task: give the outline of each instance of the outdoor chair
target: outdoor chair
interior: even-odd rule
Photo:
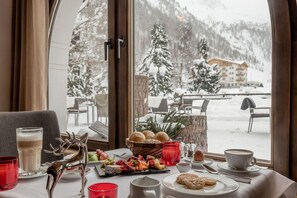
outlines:
[[[75,124],[77,127],[78,125],[79,115],[82,113],[88,113],[87,103],[86,105],[86,103],[88,99],[84,98],[74,98],[74,105],[72,107],[68,107],[67,110],[67,124],[68,122],[69,114],[74,114]],[[89,118],[87,115],[87,117],[87,122],[89,126],[89,121],[88,117]]]
[[[193,99],[184,98],[186,99],[184,99],[183,97],[182,102],[182,104],[180,108],[180,110],[184,110],[184,113],[188,113],[192,112],[192,107]]]
[[[270,117],[270,107],[256,107],[256,105],[252,98],[246,97],[242,102],[241,109],[243,110],[250,109],[250,115],[248,129],[248,133],[250,133],[252,131],[253,121],[254,118],[261,118]],[[269,110],[269,112],[260,112],[257,110]]]
[[[0,129],[1,133],[0,146],[0,156],[18,156],[17,146],[16,141],[16,128],[27,127],[43,127],[43,145],[41,159],[41,163],[49,162],[63,158],[63,155],[59,156],[56,156],[50,153],[43,152],[46,150],[51,150],[50,143],[55,148],[59,147],[59,141],[55,139],[60,137],[60,131],[58,122],[56,114],[54,111],[24,111],[20,112],[0,112]]]
[[[160,103],[159,107],[157,108],[151,108],[152,112],[152,113],[161,114],[168,113],[169,109],[168,107],[168,103],[166,98],[163,98]]]
[[[194,106],[193,104],[192,109],[200,109],[200,114],[201,116],[204,112],[204,115],[206,115],[207,108],[210,101],[211,100],[205,99],[202,104],[201,106]]]
[[[105,118],[105,123],[107,126],[108,120],[108,94],[98,94],[96,95],[95,96],[96,105],[97,111],[97,120],[98,122],[98,118],[101,122],[103,122],[103,118]]]

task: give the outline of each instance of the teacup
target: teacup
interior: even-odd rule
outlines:
[[[130,193],[129,198],[160,198],[161,196],[161,184],[158,180],[145,176],[145,177],[134,179],[130,184]]]
[[[182,173],[187,172],[191,170],[192,164],[188,162],[179,162],[181,163],[177,163],[176,166],[179,172]]]
[[[228,149],[224,151],[227,163],[230,168],[238,170],[246,170],[247,168],[256,164],[256,159],[257,158],[253,157],[253,152],[249,150],[241,149]]]

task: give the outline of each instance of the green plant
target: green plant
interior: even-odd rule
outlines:
[[[138,122],[136,124],[135,129],[139,131],[150,130],[156,133],[161,131],[166,132],[171,139],[176,139],[179,135],[181,133],[181,129],[185,126],[186,126],[188,121],[187,121],[186,117],[176,111],[172,111],[166,114],[165,114],[162,120],[157,120],[157,116],[148,118],[146,123],[147,124],[143,125]]]

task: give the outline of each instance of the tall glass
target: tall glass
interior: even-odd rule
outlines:
[[[25,128],[17,128],[16,133],[17,131],[17,146],[19,157],[19,168],[20,166],[22,172],[25,172],[29,174],[34,174],[38,172],[39,172],[41,163],[41,154],[43,138],[43,128],[39,127],[27,127]]]

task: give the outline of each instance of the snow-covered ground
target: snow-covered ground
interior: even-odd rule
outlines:
[[[208,136],[208,152],[223,154],[224,150],[230,148],[245,148],[254,151],[255,157],[263,159],[270,160],[271,147],[271,143],[270,122],[269,118],[258,118],[254,119],[253,129],[251,133],[247,133],[249,120],[249,110],[242,110],[240,109],[242,101],[246,96],[231,96],[231,99],[221,100],[211,100],[207,108]],[[86,113],[80,115],[79,120],[79,126],[74,126],[74,115],[69,115],[68,131],[77,133],[80,128],[88,128]],[[261,96],[250,96],[255,102],[258,107],[271,107],[271,96]],[[193,103],[198,105],[203,101],[197,101]],[[193,113],[199,114],[198,110],[193,110]],[[90,125],[92,122],[92,117],[90,112]]]

